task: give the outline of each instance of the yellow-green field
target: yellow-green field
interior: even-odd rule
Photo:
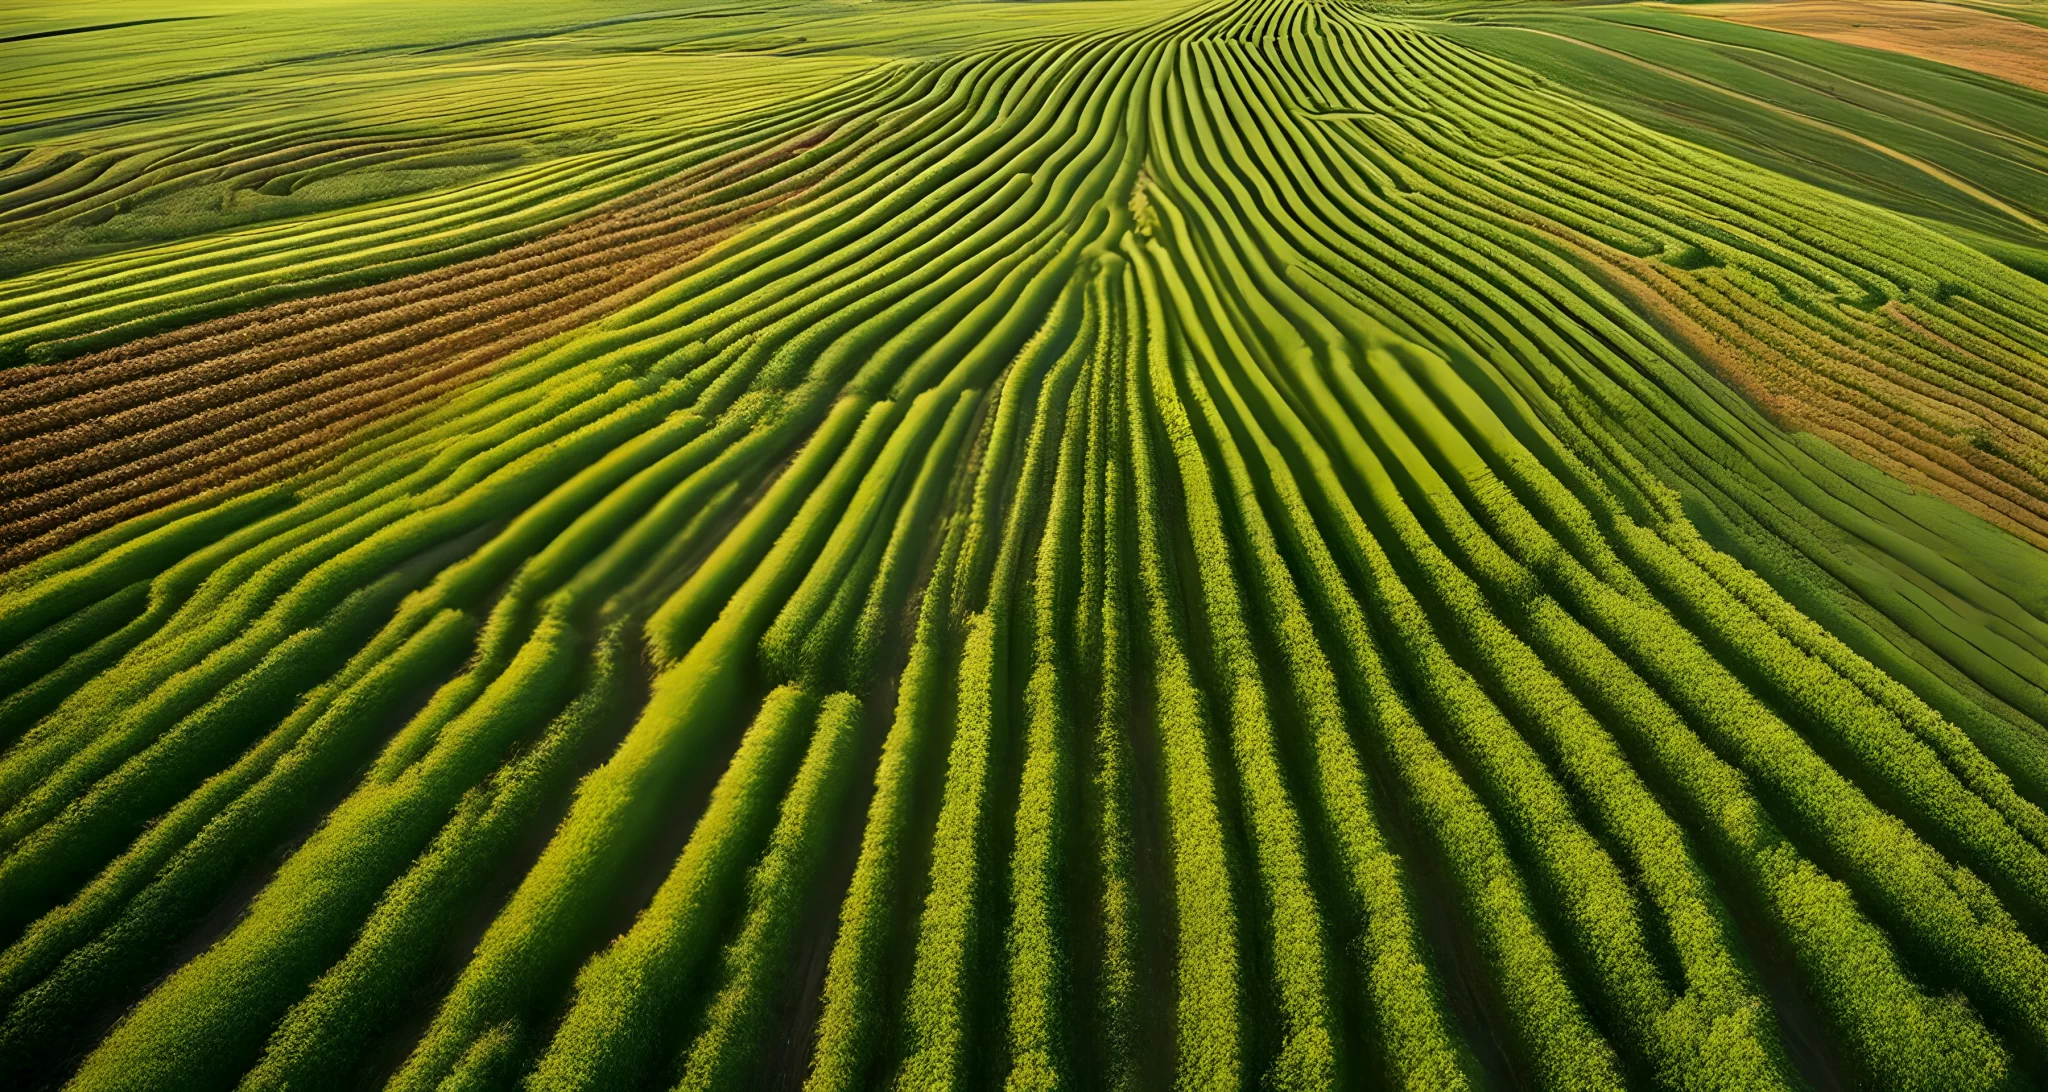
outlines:
[[[2048,1087],[2048,60],[2048,3],[1702,2],[705,0],[677,7],[529,0],[93,1],[0,10],[0,1088],[466,1091],[470,1089],[1551,1090],[1990,1092]]]

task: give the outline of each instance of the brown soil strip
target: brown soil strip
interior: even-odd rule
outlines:
[[[1782,2],[1688,5],[1683,9],[1687,14],[1713,17],[1747,25],[1908,55],[1989,75],[2039,91],[2048,92],[2048,29],[1977,9],[1922,0],[1786,0]]]
[[[340,450],[373,425],[418,410],[520,350],[628,305],[668,282],[687,260],[748,220],[803,193],[812,181],[734,197],[727,188],[826,139],[822,129],[708,163],[612,203],[576,223],[506,251],[374,286],[275,305],[189,327],[74,360],[13,370],[0,397],[0,569],[13,567],[138,513],[218,487],[278,480]]]

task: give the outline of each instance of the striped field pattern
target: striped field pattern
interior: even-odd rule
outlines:
[[[274,59],[187,73],[176,58],[231,54],[248,15],[155,24],[166,68],[73,85],[146,4],[5,31],[0,147],[0,1087],[95,1089],[579,1089],[1837,1089],[1986,1092],[2048,1083],[2048,290],[2045,265],[2048,96],[1971,74],[1972,96],[2006,96],[2011,175],[1975,182],[1970,152],[1894,151],[1934,196],[1902,210],[1578,91],[1516,51],[1621,61],[1640,39],[1537,13],[1309,0],[997,4],[791,2],[639,12],[617,5],[425,46],[431,5],[344,49],[280,10]],[[1703,65],[1696,79],[1764,103],[1734,76]]]

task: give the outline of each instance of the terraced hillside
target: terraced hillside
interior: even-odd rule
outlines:
[[[105,2],[0,15],[0,1086],[26,1089],[1322,1089],[2021,1089],[2048,1085],[2048,288],[2048,93],[1869,32],[1851,42],[1771,27],[1767,5],[1358,4],[1343,0],[701,3],[683,7],[246,2],[220,7]],[[2040,6],[1952,10],[2046,34]]]

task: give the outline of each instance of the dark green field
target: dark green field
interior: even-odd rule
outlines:
[[[0,9],[0,1089],[455,1092],[474,1089],[1539,1090],[2014,1092],[2048,1085],[2048,4],[1816,0],[1681,4],[1385,0],[706,0],[677,7],[525,0],[122,0]]]

